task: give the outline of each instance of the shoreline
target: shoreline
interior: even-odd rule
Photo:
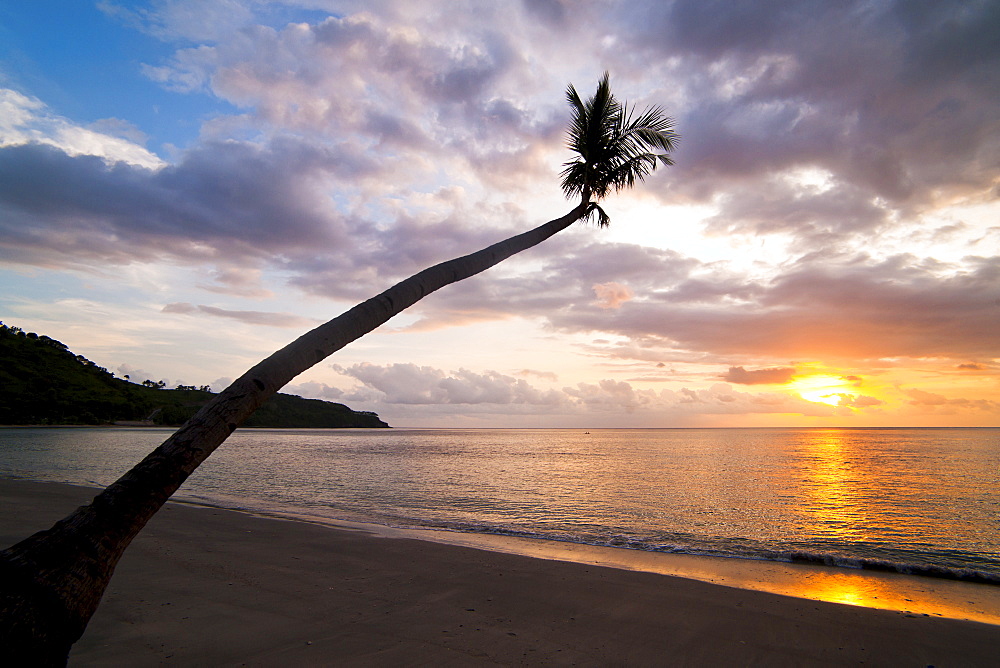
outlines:
[[[990,665],[1000,644],[1000,626],[927,615],[813,601],[655,573],[507,553],[263,516],[173,502],[157,514],[125,553],[102,604],[70,658],[70,665],[160,665],[167,660],[185,665],[323,665],[332,662],[355,665],[526,665],[707,665],[713,664],[830,665]],[[94,496],[93,488],[4,479],[0,483],[0,536],[8,545],[48,526]]]
[[[192,507],[237,512],[260,518],[309,523],[336,530],[360,531],[384,538],[412,539],[529,557],[680,577],[741,589],[746,589],[812,600],[1000,625],[1000,588],[997,584],[872,568],[855,568],[814,563],[659,552],[540,538],[412,526],[390,526],[362,520],[337,519],[304,513],[229,506],[199,497],[186,497],[182,494],[171,502]]]
[[[1000,586],[995,583],[886,569],[827,564],[816,562],[701,555],[681,552],[662,552],[536,537],[419,526],[387,525],[361,516],[351,519],[312,514],[305,511],[255,505],[236,498],[221,499],[185,494],[182,489],[168,502],[196,509],[232,512],[262,519],[306,523],[333,530],[359,531],[380,538],[410,539],[529,557],[679,577],[741,589],[745,589],[811,600],[1000,625]],[[92,496],[102,490],[101,486],[25,479],[24,481],[77,487]]]

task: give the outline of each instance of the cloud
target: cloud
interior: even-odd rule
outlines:
[[[595,384],[587,383],[581,383],[576,387],[567,387],[563,389],[566,394],[578,400],[589,410],[608,411],[623,410],[627,413],[631,413],[643,407],[648,407],[658,399],[653,391],[637,391],[627,382],[605,379]]]
[[[876,398],[864,395],[842,394],[838,394],[839,400],[837,405],[861,409],[884,405],[885,402]]]
[[[717,198],[718,213],[705,219],[706,230],[711,235],[750,234],[787,234],[795,238],[794,249],[804,251],[858,234],[871,233],[891,221],[892,212],[873,198],[870,192],[851,185],[838,185],[825,190],[796,183],[785,175],[777,175],[763,185],[759,182],[734,187]]]
[[[478,28],[457,39],[453,23],[471,18],[463,13],[451,13],[444,23],[434,21],[438,14],[425,5],[423,14],[407,18],[410,23],[395,23],[391,14],[366,12],[329,17],[316,23],[291,23],[277,29],[262,25],[248,27],[215,45],[180,49],[166,64],[146,66],[147,75],[176,91],[207,91],[239,107],[250,110],[257,127],[280,127],[307,134],[342,137],[363,134],[391,151],[418,147],[426,153],[437,152],[442,159],[467,158],[469,167],[476,169],[484,162],[529,151],[523,138],[535,135],[540,127],[547,127],[548,119],[539,122],[506,92],[517,88],[507,81],[513,67],[524,65],[513,45],[514,32]],[[480,21],[495,12],[517,25],[519,15],[490,7],[480,7]],[[484,131],[487,126],[503,133]]]
[[[526,55],[544,52],[544,42],[608,44],[598,51],[609,60],[622,87],[679,106],[685,136],[678,167],[666,171],[666,197],[691,196],[712,202],[718,211],[705,221],[713,234],[792,234],[800,249],[897,224],[897,208],[908,198],[855,175],[871,174],[872,180],[928,168],[925,124],[943,115],[987,137],[981,111],[993,97],[968,83],[976,77],[989,88],[997,81],[988,67],[996,49],[980,48],[995,13],[971,4],[961,11],[916,11],[900,6],[872,9],[859,2],[818,9],[811,3],[762,3],[751,12],[688,1],[613,6],[583,2],[568,13],[561,2],[444,12],[421,2],[412,7],[388,3],[377,12],[345,4],[341,16],[284,24],[243,4],[174,2],[135,12],[105,1],[103,11],[198,43],[149,68],[160,82],[221,97],[247,112],[209,122],[202,141],[161,176],[120,170],[113,177],[85,161],[67,163],[52,157],[35,170],[44,169],[83,184],[88,194],[65,203],[56,225],[51,212],[25,202],[51,199],[49,192],[29,191],[4,213],[32,233],[13,237],[28,252],[7,254],[13,260],[52,266],[166,257],[187,262],[236,261],[289,268],[292,285],[331,298],[364,298],[402,273],[477,246],[510,215],[497,203],[482,213],[495,179],[516,178],[505,184],[503,199],[534,190],[540,180],[554,185],[566,115],[560,95],[567,73],[556,67],[526,68]],[[967,141],[965,132],[950,132],[949,150],[959,152],[926,191],[942,193],[974,165],[985,170],[991,155],[989,141]],[[613,44],[637,42],[658,62],[662,90],[638,82],[631,62]],[[891,156],[901,167],[859,170],[858,150]],[[440,188],[439,180],[464,187],[464,194],[430,202],[423,198]],[[41,103],[29,100],[15,107],[23,125],[36,117]],[[941,59],[949,30],[971,41]],[[938,100],[927,120],[914,116],[934,100],[912,105],[918,90]],[[592,285],[624,284],[613,264]],[[902,54],[933,65],[934,76],[908,66]],[[601,25],[606,41],[584,38],[606,8]],[[521,209],[514,223],[524,228],[539,220]],[[844,27],[844,38],[831,38],[829,24]],[[806,172],[820,174],[820,183],[796,176]],[[855,67],[875,59],[882,67]]]
[[[212,272],[216,284],[200,284],[199,288],[212,292],[250,298],[269,298],[273,296],[273,292],[262,287],[261,282],[261,269],[229,266],[231,267],[221,267]]]
[[[727,373],[723,375],[722,379],[728,382],[745,385],[762,384],[787,384],[794,376],[797,370],[793,367],[771,368],[746,371],[743,366],[730,367]]]
[[[154,374],[126,363],[122,363],[116,369],[117,375],[121,378],[128,376],[129,381],[135,383],[140,383],[145,380],[149,380],[153,378]]]
[[[160,310],[164,313],[192,315],[193,314],[205,314],[217,317],[235,320],[252,325],[260,325],[291,328],[303,328],[317,325],[315,321],[292,314],[251,311],[230,310],[206,305],[194,305],[190,303],[180,302],[166,305]]]
[[[429,176],[469,186],[465,211],[477,210],[483,188],[502,184],[508,194],[534,192],[539,182],[554,180],[566,115],[560,93],[570,73],[543,58],[550,49],[568,55],[595,49],[624,89],[678,108],[684,139],[676,168],[665,170],[664,198],[693,197],[719,208],[706,222],[714,233],[788,234],[798,238],[801,247],[899,224],[899,212],[913,200],[992,187],[999,150],[988,114],[997,93],[996,47],[990,40],[997,10],[974,2],[937,10],[892,3],[876,6],[856,1],[818,8],[813,2],[757,3],[751,9],[685,0],[669,3],[577,3],[569,13],[562,2],[549,2],[444,11],[428,3],[386,3],[376,10],[345,2],[338,15],[307,22],[281,23],[282,14],[229,1],[167,2],[138,11],[105,1],[102,10],[167,39],[194,42],[146,70],[165,86],[217,96],[245,112],[205,123],[204,148],[183,161],[193,183],[236,183],[231,190],[261,194],[245,204],[282,220],[316,219],[317,211],[339,209],[339,216],[357,216],[311,194],[293,190],[289,183],[341,165],[340,175],[371,209],[404,192],[427,193]],[[257,163],[255,173],[207,173],[195,156],[216,153],[230,170],[240,152],[228,146],[235,136],[254,136],[262,153],[275,152],[271,166]],[[188,201],[242,225],[248,216],[231,201],[206,201],[205,194],[176,187],[166,201],[146,203],[157,217],[172,202]],[[343,269],[345,261],[310,253],[297,284],[313,291]],[[407,219],[432,228],[409,196],[391,221],[365,222],[406,235]],[[646,82],[618,44],[637,44],[656,65],[654,78]],[[278,167],[302,164],[306,144],[336,153],[321,167],[309,161],[286,179]],[[460,234],[462,217],[438,218],[438,240]],[[9,118],[35,119],[40,102],[21,102]],[[415,235],[396,245],[376,242],[378,249],[422,247]],[[810,170],[823,175],[822,187],[795,177]],[[106,213],[80,202],[81,213],[94,222]],[[282,152],[274,143],[281,137],[299,148]],[[220,240],[209,250],[228,254]],[[360,278],[360,257],[349,273]]]
[[[145,136],[129,123],[120,119],[102,119],[92,124],[89,128],[78,125],[49,111],[44,103],[37,99],[10,89],[0,88],[0,147],[18,146],[30,143],[56,147],[70,156],[86,155],[100,157],[108,164],[123,163],[151,169],[162,167],[166,163],[142,146]]]
[[[578,305],[549,316],[552,326],[567,332],[599,331],[617,334],[649,347],[678,348],[721,356],[832,358],[926,357],[991,358],[1000,354],[995,329],[995,306],[1000,298],[1000,257],[967,258],[967,266],[953,266],[900,255],[877,263],[864,256],[829,258],[814,255],[790,266],[767,283],[749,288],[723,280],[713,289],[699,289],[700,300],[694,303],[684,281],[673,290],[659,291],[658,298],[627,309],[603,311]]]
[[[335,371],[362,383],[359,387],[344,392],[343,400],[370,403],[381,414],[392,414],[397,406],[461,405],[472,414],[478,412],[491,413],[500,405],[516,411],[540,409],[552,414],[575,415],[621,413],[659,420],[706,415],[793,414],[822,417],[835,415],[851,406],[868,406],[870,398],[860,398],[851,403],[846,400],[840,408],[807,401],[798,396],[774,393],[756,394],[735,391],[729,385],[717,384],[705,389],[657,390],[637,388],[628,382],[609,379],[546,390],[534,387],[522,380],[494,372],[476,373],[465,370],[447,372],[432,367],[398,363],[386,365],[362,364],[345,367],[334,365]]]
[[[385,402],[395,404],[528,404],[550,406],[558,406],[563,398],[556,392],[536,389],[523,380],[495,372],[477,373],[462,369],[448,373],[434,368],[407,363],[383,366],[364,364],[345,367],[334,365],[335,370],[344,375],[354,378],[382,395]]]
[[[151,9],[138,8],[132,9],[109,0],[99,0],[96,7],[106,15],[164,40],[174,40],[213,41],[229,35],[253,22],[253,14],[250,7],[238,0],[215,0],[208,2],[201,0],[168,0],[155,3]]]
[[[154,170],[122,163],[109,164],[96,156],[68,154],[50,146],[27,144],[0,148],[0,252],[7,261],[48,266],[76,266],[82,264],[129,264],[135,261],[163,258],[184,263],[239,263],[280,260],[279,253],[298,254],[323,245],[349,249],[346,222],[327,203],[329,198],[317,188],[316,174],[347,169],[365,171],[365,159],[290,142],[277,142],[264,149],[245,143],[229,142],[217,145],[208,144],[188,153],[182,163]]]
[[[782,231],[814,237],[824,227],[834,233],[898,224],[899,213],[931,206],[941,197],[970,196],[992,189],[1000,150],[995,131],[995,101],[1000,93],[999,49],[993,36],[1000,27],[998,6],[972,0],[950,4],[860,1],[820,4],[807,0],[730,5],[680,0],[669,3],[646,3],[621,14],[620,22],[645,52],[644,61],[670,59],[672,80],[685,104],[679,120],[684,136],[675,169],[669,170],[670,198],[679,191],[708,201],[721,195],[730,199],[714,225],[762,233]],[[776,177],[808,166],[828,174],[827,192],[815,192],[811,186],[792,187]]]
[[[908,404],[933,412],[938,411],[952,413],[958,408],[989,412],[995,412],[1000,411],[1000,403],[986,399],[950,398],[940,394],[926,391],[915,388],[901,390],[909,399]]]
[[[282,389],[282,393],[292,394],[309,398],[319,399],[331,401],[340,401],[344,396],[344,391],[336,387],[323,383],[312,381],[301,383],[295,383],[287,385]]]
[[[624,303],[634,299],[634,294],[628,286],[613,282],[604,284],[594,284],[592,288],[597,298],[595,304],[603,309],[617,309]]]
[[[991,368],[986,365],[981,364],[977,363],[963,363],[956,366],[959,370],[972,371],[978,371],[987,370]]]
[[[580,227],[569,230],[521,256],[516,256],[488,274],[449,287],[421,306],[424,317],[423,327],[452,325],[458,323],[515,317],[544,319],[558,325],[554,314],[580,310],[598,319],[608,311],[594,303],[595,285],[620,285],[607,288],[618,300],[628,292],[643,294],[653,292],[667,282],[678,280],[700,263],[673,251],[622,243],[602,243],[593,239],[592,229]]]
[[[910,403],[914,405],[931,406],[941,406],[949,403],[948,399],[941,395],[932,393],[917,389],[910,389],[903,392],[911,398]]]
[[[830,417],[846,409],[807,401],[798,396],[775,393],[757,394],[735,391],[729,385],[717,384],[701,389],[660,390],[636,389],[629,383],[607,379],[596,383],[581,383],[574,387],[564,388],[564,392],[577,400],[582,407],[589,411],[608,412],[622,411],[637,414],[658,414],[662,420],[688,418],[692,416],[712,415],[795,414],[814,417]]]
[[[525,377],[535,377],[543,380],[554,381],[558,380],[558,375],[553,372],[530,369],[523,369],[515,373],[515,375]]]
[[[19,127],[38,124],[39,102],[11,93],[7,99],[11,119],[0,152],[0,259],[34,266],[85,269],[154,261],[214,265],[219,284],[205,289],[243,296],[264,296],[264,287],[233,280],[237,273],[248,275],[269,268],[285,272],[292,286],[337,298],[366,298],[399,278],[454,255],[462,255],[506,236],[492,228],[523,229],[538,223],[508,205],[471,204],[460,186],[426,182],[421,165],[435,156],[426,147],[402,157],[394,148],[370,152],[371,134],[350,128],[319,141],[282,131],[259,142],[207,137],[169,165],[106,157],[112,154],[98,145],[74,146],[60,139],[42,141],[35,134],[14,132]],[[358,207],[344,204],[353,197]]]

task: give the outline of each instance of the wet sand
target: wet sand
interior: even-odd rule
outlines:
[[[370,665],[564,665],[707,666],[711,665],[798,666],[998,666],[1000,625],[942,618],[919,610],[891,611],[816,601],[659,574],[532,557],[196,507],[170,503],[150,523],[125,554],[101,606],[70,658],[70,666]],[[92,497],[94,490],[66,485],[4,480],[0,482],[0,538],[5,546],[49,525]]]

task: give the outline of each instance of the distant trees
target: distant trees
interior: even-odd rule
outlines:
[[[136,399],[124,390],[125,383],[114,378],[111,373],[81,355],[75,355],[62,343],[44,335],[39,335],[0,323],[0,424],[99,424],[121,419],[130,419],[140,407],[133,405]]]
[[[29,336],[25,331],[0,324],[0,425],[26,425],[111,424],[117,421],[139,421],[166,426],[182,425],[215,396],[209,384],[199,386],[180,384],[168,390],[166,381],[147,380],[133,384],[128,378],[120,379],[83,356],[71,352],[65,345],[44,335]],[[358,413],[341,404],[279,394],[269,400],[248,422],[248,426],[272,427],[325,428],[360,427],[375,428],[388,426],[372,412]]]

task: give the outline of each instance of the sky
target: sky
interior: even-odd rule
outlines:
[[[567,84],[589,96],[606,70],[619,100],[664,108],[681,136],[672,167],[659,169],[642,184],[604,200],[611,227],[580,223],[477,277],[446,287],[297,378],[283,391],[377,412],[394,427],[570,427],[999,426],[1000,410],[1000,3],[989,1],[879,0],[557,0],[476,2],[292,0],[37,0],[0,4],[0,320],[51,337],[120,376],[221,389],[255,363],[317,325],[427,266],[470,252],[565,214],[575,205],[560,192],[559,173],[566,160]]]

